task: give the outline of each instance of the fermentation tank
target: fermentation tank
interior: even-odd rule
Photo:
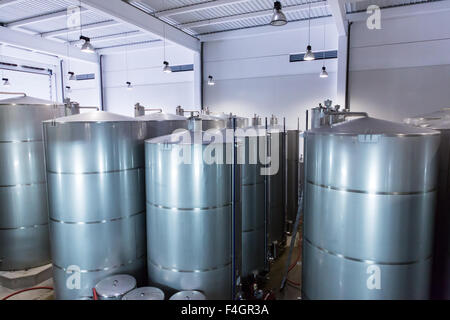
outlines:
[[[304,226],[302,290],[304,299],[429,299],[435,203],[437,186],[438,151],[440,138],[439,132],[366,117],[343,123],[311,130],[306,133],[306,184]]]
[[[228,114],[222,113],[217,116],[218,118],[223,119],[226,123],[226,127],[229,129],[233,129],[235,123],[236,128],[240,128],[243,129],[248,127],[249,125],[249,120],[246,118],[237,116],[232,114]]]
[[[286,218],[289,228],[288,232],[292,232],[292,228],[295,221],[298,209],[299,199],[299,177],[300,143],[300,130],[288,130],[286,136],[287,141],[286,142],[286,199]]]
[[[437,112],[415,118],[407,119],[406,122],[420,127],[433,129],[441,132],[441,136],[439,168],[439,180],[438,200],[436,214],[435,241],[435,249],[433,265],[433,274],[432,297],[436,299],[450,299],[450,183],[449,179],[450,167],[450,107]]]
[[[92,296],[92,290],[96,283],[110,275],[121,273],[133,275],[140,284],[145,276],[146,247],[145,238],[145,191],[144,142],[145,130],[144,123],[127,117],[99,111],[86,113],[45,122],[44,131],[49,200],[50,234],[56,299],[76,299]]]
[[[146,138],[149,139],[167,135],[174,133],[175,130],[184,129],[188,130],[188,122],[187,118],[180,116],[170,114],[160,113],[153,113],[148,115],[136,118],[137,120],[145,122],[146,126]]]
[[[233,141],[226,138],[221,141],[216,140],[211,146],[212,136],[202,131],[200,121],[193,121],[195,130],[171,135],[146,141],[147,222],[148,260],[148,272],[150,283],[166,290],[197,290],[203,292],[210,300],[231,299],[233,290],[232,277],[233,256],[236,257],[240,243],[236,240],[236,247],[232,246],[232,225],[238,223],[239,211],[239,194],[233,191],[233,180],[237,181],[235,190],[239,190],[239,177],[233,179],[234,166],[225,162],[226,150],[233,150]],[[218,161],[214,162],[207,161],[207,154],[214,154]],[[235,232],[240,235],[241,229],[237,228]],[[210,148],[215,149],[214,153]]]
[[[268,130],[268,153],[271,158],[272,175],[268,175],[269,195],[268,203],[269,215],[269,236],[271,244],[271,250],[272,258],[279,258],[279,251],[282,250],[286,241],[286,232],[285,195],[285,148],[286,134],[283,127],[278,124],[278,120],[276,117],[272,116]],[[276,153],[276,155],[271,153]]]
[[[262,166],[260,159],[260,150],[265,150],[265,146],[267,142],[265,131],[258,127],[254,126],[248,128],[237,134],[243,146],[241,156],[241,194],[242,216],[242,242],[243,246],[242,253],[242,275],[246,277],[265,272],[266,266],[266,213],[265,208],[266,204],[265,181],[265,176],[261,174]]]
[[[0,100],[0,240],[0,271],[11,271],[28,269],[44,265],[50,262],[50,255],[48,233],[48,218],[47,195],[42,134],[42,122],[64,114],[64,106],[48,101],[25,96],[22,97]]]
[[[202,114],[199,116],[202,121],[202,127],[204,131],[207,131],[213,129],[219,129],[217,130],[226,129],[227,127],[227,120],[218,117],[205,114]]]

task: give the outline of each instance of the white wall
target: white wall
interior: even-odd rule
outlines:
[[[13,92],[23,92],[30,96],[42,99],[62,102],[59,79],[59,59],[55,57],[39,54],[24,50],[2,45],[0,48],[0,61],[6,63],[49,69],[54,73],[51,76],[46,74],[38,74],[34,73],[0,69],[0,78],[8,78],[11,84],[11,87],[5,87],[0,82],[0,91]],[[0,99],[12,97],[8,95],[0,95]]]
[[[176,106],[181,105],[188,109],[194,108],[198,110],[200,106],[195,104],[194,71],[165,74],[162,70],[164,58],[163,48],[156,48],[117,54],[111,54],[104,57],[103,73],[105,102],[106,110],[112,112],[130,116],[134,116],[134,105],[138,102],[149,108],[161,108],[168,113],[175,113]],[[194,52],[180,47],[172,45],[166,48],[166,59],[172,66],[177,65],[194,64]],[[133,90],[127,90],[126,85],[127,80],[133,83]]]
[[[354,23],[351,30],[350,73],[349,85],[350,93],[350,103],[353,111],[367,111],[373,116],[395,121],[401,121],[407,117],[426,113],[450,106],[450,28],[446,27],[450,18],[450,11],[417,15],[408,17],[382,20],[382,30],[368,30],[365,23]]]
[[[289,63],[289,54],[301,53],[305,52],[308,36],[308,28],[291,29],[271,27],[271,33],[225,40],[209,41],[204,43],[204,82],[210,74],[217,81],[215,86],[205,86],[205,98],[204,105],[214,112],[234,113],[241,116],[252,117],[255,113],[263,117],[269,117],[273,114],[280,118],[285,117],[288,128],[297,128],[297,118],[300,117],[300,128],[305,130],[305,111],[317,105],[327,99],[336,99],[336,74],[337,64],[335,60],[326,60],[326,65],[330,76],[327,80],[319,78],[322,65],[322,61]],[[312,29],[312,48],[317,51],[337,49],[337,33],[334,24],[327,25],[325,47],[324,46],[324,25],[315,22]]]
[[[69,92],[65,91],[65,97],[77,102],[82,106],[96,107],[100,107],[101,103],[99,79],[99,66],[95,64],[80,61],[65,59],[64,62],[64,74],[65,86],[70,86],[72,90]],[[91,80],[75,81],[69,81],[68,71],[74,72],[76,75],[87,74],[95,74],[95,79]]]

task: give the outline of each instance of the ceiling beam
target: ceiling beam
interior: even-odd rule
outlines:
[[[166,23],[151,15],[144,12],[121,0],[111,0],[107,1],[101,0],[83,0],[82,6],[90,10],[97,11],[110,16],[116,20],[136,27],[145,32],[153,34],[157,38],[163,38],[165,34],[167,40],[196,52],[200,52],[200,41],[196,38]]]
[[[202,42],[218,41],[227,40],[238,39],[263,35],[272,34],[276,34],[282,32],[295,31],[305,29],[309,27],[308,20],[302,20],[298,21],[290,22],[282,28],[277,28],[270,25],[266,25],[249,28],[234,30],[220,32],[202,35],[199,36]],[[332,17],[322,17],[315,19],[311,20],[311,26],[312,28],[325,25],[334,25],[334,21]]]
[[[87,31],[100,29],[118,25],[121,23],[113,20],[109,20],[111,21],[107,21],[96,23],[90,24],[82,26],[82,28],[74,28],[57,30],[43,33],[40,35],[44,38],[50,38],[59,36],[64,35],[75,33],[82,31],[83,32]]]
[[[0,0],[0,8],[2,8],[16,3],[22,1],[20,0]]]
[[[196,11],[214,8],[222,6],[251,1],[249,0],[215,0],[217,1],[212,1],[196,4],[189,5],[181,7],[165,10],[159,11],[154,14],[158,17],[166,17],[175,15],[180,14],[188,13]],[[150,5],[151,5],[151,1],[146,0],[141,1]]]
[[[95,38],[91,38],[91,43],[96,44],[97,44],[114,40],[123,39],[130,39],[141,36],[145,35],[145,33],[139,30],[135,31],[133,31],[124,33],[116,34],[109,35]],[[76,45],[85,41],[81,40],[77,40],[75,41],[71,41],[70,44],[72,45]]]
[[[185,29],[189,29],[199,27],[211,25],[231,22],[240,20],[245,19],[258,17],[269,16],[273,14],[273,9],[267,9],[254,12],[247,13],[234,15],[225,17],[221,17],[207,20],[196,21],[188,23],[181,24],[178,26]],[[284,13],[305,10],[309,10],[309,4],[303,4],[299,5],[296,5],[284,7],[283,10]],[[327,1],[322,1],[320,2],[311,3],[311,9],[316,8],[323,8],[327,7]]]
[[[126,52],[132,52],[150,49],[158,48],[162,48],[164,45],[163,41],[159,40],[143,43],[131,43],[127,45],[110,47],[100,48],[96,50],[99,55],[118,54],[120,54]]]
[[[67,16],[67,10],[63,10],[57,12],[41,15],[19,20],[5,24],[6,27],[11,28],[15,28],[22,27],[27,25],[49,21],[61,18]],[[87,11],[85,8],[81,9],[82,12]]]
[[[328,1],[329,5],[329,8],[334,18],[339,36],[345,36],[347,35],[348,21],[346,16],[345,3],[348,0],[330,0],[332,1]]]
[[[21,48],[27,49],[46,54],[55,55],[59,57],[69,57],[72,59],[98,64],[98,55],[81,52],[81,50],[75,47],[63,44],[31,35],[4,27],[0,27],[0,42],[9,45]]]

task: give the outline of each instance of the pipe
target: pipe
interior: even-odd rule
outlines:
[[[104,55],[100,55],[99,60],[99,69],[100,95],[101,110],[103,111],[105,110],[104,101],[104,92],[103,73],[103,61]]]
[[[347,35],[348,33],[347,42],[347,57],[346,76],[346,86],[345,105],[348,110],[350,110],[350,106],[349,87],[350,67],[350,50],[351,32],[351,28],[352,22],[349,22],[348,25],[348,30]]]
[[[23,95],[23,97],[26,97],[27,95],[26,93],[20,92],[0,92],[0,95]]]

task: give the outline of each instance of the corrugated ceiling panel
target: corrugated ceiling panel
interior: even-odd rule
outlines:
[[[346,4],[347,13],[350,13],[366,11],[369,5],[376,5],[382,8],[395,7],[399,6],[412,5],[422,3],[438,1],[442,0],[362,0],[362,1],[350,4]]]
[[[15,3],[10,4],[4,7],[0,11],[0,22],[5,23],[24,19],[38,15],[41,15],[55,12],[64,10],[68,7],[74,5],[74,3],[78,3],[78,1],[60,0],[22,0]]]

